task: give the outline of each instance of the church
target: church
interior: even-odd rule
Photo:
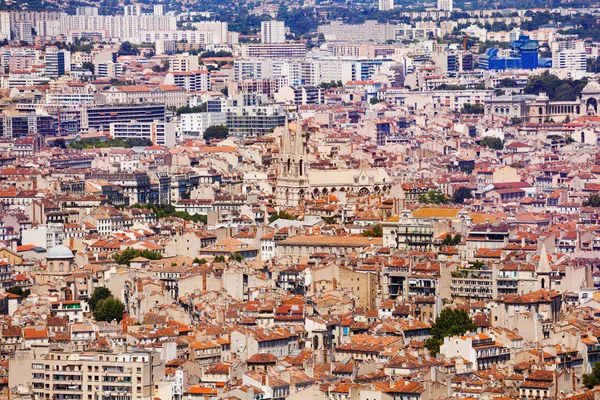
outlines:
[[[297,207],[303,200],[320,198],[337,193],[346,193],[361,196],[384,194],[388,193],[392,186],[392,180],[384,168],[360,168],[355,170],[345,169],[321,170],[310,170],[308,166],[306,150],[301,120],[297,120],[295,132],[290,129],[287,119],[281,139],[280,150],[277,167],[277,177],[275,193],[275,205],[280,208],[291,207]]]

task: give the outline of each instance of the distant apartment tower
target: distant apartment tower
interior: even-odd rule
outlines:
[[[76,8],[76,15],[91,16],[97,16],[99,15],[99,11],[97,7],[85,6],[81,6]]]
[[[564,35],[560,35],[552,44],[552,68],[569,69],[580,71],[586,71],[587,67],[587,55],[583,41]]]
[[[261,37],[262,43],[268,44],[279,43],[285,43],[285,25],[283,21],[263,21],[261,24]]]
[[[379,0],[378,3],[378,4],[379,11],[386,11],[393,10],[394,8],[394,0]]]
[[[53,78],[57,78],[65,74],[65,52],[59,50],[55,47],[47,47],[45,56],[46,74],[47,76]]]
[[[14,40],[22,42],[26,44],[32,44],[33,40],[33,36],[32,31],[33,27],[31,21],[20,21],[14,25],[13,29],[13,36]]]
[[[439,11],[443,11],[452,12],[453,10],[453,0],[438,0],[437,3],[437,8]]]
[[[0,40],[4,40],[5,39],[10,40],[11,38],[11,26],[10,13],[8,12],[0,12]]]
[[[164,16],[165,14],[164,5],[158,4],[153,6],[153,14],[156,16]]]
[[[195,71],[199,69],[199,59],[198,55],[191,55],[188,53],[174,55],[170,62],[170,72],[188,72]]]
[[[142,14],[141,9],[141,5],[139,4],[132,4],[130,5],[124,5],[124,15],[127,16],[141,16]]]

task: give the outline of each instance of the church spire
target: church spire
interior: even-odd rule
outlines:
[[[290,135],[288,118],[286,115],[285,119],[284,130],[282,136],[282,144],[280,152],[281,155],[286,154],[290,154]]]
[[[300,116],[299,114],[296,123],[296,130],[294,147],[294,154],[297,155],[303,155],[304,153],[303,132],[302,125],[302,121]]]
[[[552,272],[549,261],[548,260],[548,256],[545,244],[542,244],[542,247],[540,253],[540,258],[537,271],[538,275],[539,273],[548,274]]]

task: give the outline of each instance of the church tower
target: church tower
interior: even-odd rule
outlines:
[[[540,257],[538,267],[536,268],[536,272],[538,283],[538,289],[550,290],[551,288],[550,282],[552,271],[548,258],[548,254],[544,243],[542,246],[540,253]]]
[[[306,154],[303,140],[302,123],[299,117],[296,121],[296,132],[292,133],[289,128],[288,122],[286,117],[285,125],[280,148],[278,163],[277,178],[275,194],[275,206],[279,208],[292,207],[297,206],[302,199],[304,199],[308,192],[308,176],[306,168]]]

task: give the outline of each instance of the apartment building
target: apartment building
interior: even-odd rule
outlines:
[[[176,124],[159,121],[145,122],[132,121],[130,122],[126,122],[110,123],[110,133],[113,138],[129,139],[133,138],[150,140],[154,145],[163,146],[171,148],[174,147],[177,141],[176,128]]]
[[[187,53],[173,55],[170,61],[170,68],[169,68],[171,72],[188,72],[195,71],[199,69],[199,55],[191,55]]]
[[[273,21],[261,21],[261,40],[263,44],[284,43],[285,41],[285,25],[283,21],[271,20]]]
[[[294,59],[306,57],[306,45],[303,43],[271,43],[267,44],[246,44],[242,45],[242,57],[249,58],[261,58],[282,59],[289,58]]]
[[[185,90],[174,85],[160,85],[156,86],[113,86],[103,93],[108,104],[142,104],[146,103],[157,104],[163,104],[168,107],[181,107],[187,105],[187,99]]]
[[[211,89],[210,80],[210,74],[208,70],[192,70],[194,71],[180,72],[174,72],[166,75],[164,83],[168,85],[174,85],[188,92],[195,92],[208,91]]]
[[[502,344],[496,341],[494,335],[482,334],[468,334],[463,336],[445,337],[444,342],[440,347],[440,352],[446,357],[460,357],[473,363],[477,370],[491,369],[494,365],[507,362],[510,358],[510,349]]]
[[[10,360],[10,381],[17,383],[32,384],[33,399],[80,400],[94,400],[99,398],[98,394],[102,394],[102,398],[108,400],[150,400],[154,398],[155,390],[155,382],[164,377],[165,366],[158,353],[141,351],[137,352],[94,352],[68,351],[51,348],[47,354],[39,354],[29,351],[18,351]]]

